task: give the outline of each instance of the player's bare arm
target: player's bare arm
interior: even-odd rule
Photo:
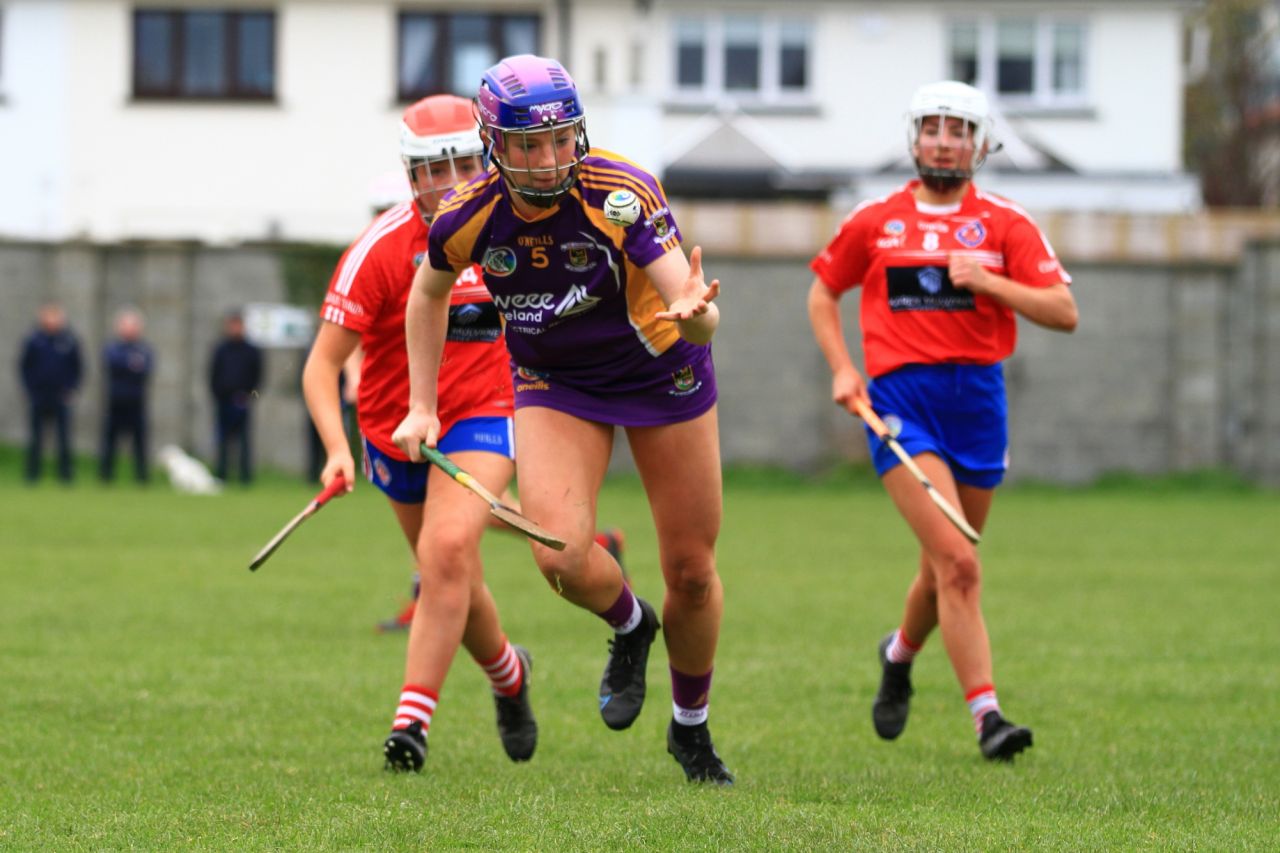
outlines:
[[[337,475],[341,474],[347,484],[347,492],[355,488],[354,463],[342,419],[339,386],[339,377],[352,352],[358,349],[360,337],[359,333],[330,322],[322,322],[304,367],[302,382],[305,403],[328,456],[320,475],[321,482],[327,487]]]
[[[1066,284],[1057,284],[1041,288],[1025,286],[1013,280],[992,272],[984,267],[973,257],[953,252],[949,259],[949,275],[953,284],[972,292],[988,295],[1035,323],[1050,329],[1067,332],[1075,331],[1078,320],[1078,314],[1074,298]]]
[[[647,266],[646,271],[667,306],[667,310],[655,314],[656,318],[677,322],[681,338],[696,344],[709,344],[718,326],[719,308],[712,303],[720,291],[719,280],[713,280],[708,286],[705,282],[701,262],[701,248],[696,245],[687,261],[679,248],[674,249]]]
[[[410,386],[409,411],[393,433],[392,440],[415,462],[424,461],[419,446],[422,442],[433,448],[438,438],[440,425],[437,415],[437,383],[448,323],[449,294],[456,277],[454,273],[436,270],[424,264],[416,271],[406,308],[406,347],[408,355]]]
[[[828,288],[819,277],[815,277],[811,285],[808,297],[808,311],[815,338],[832,372],[832,398],[834,403],[855,415],[855,400],[870,403],[864,379],[852,361],[844,334],[839,307],[839,297]]]

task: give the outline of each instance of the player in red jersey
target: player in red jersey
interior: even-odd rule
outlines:
[[[1007,464],[1006,402],[1001,362],[1015,350],[1016,314],[1049,329],[1071,332],[1078,321],[1068,277],[1038,227],[1020,207],[975,188],[971,177],[995,147],[986,96],[968,85],[946,80],[919,88],[912,100],[909,115],[909,144],[919,177],[889,196],[862,204],[848,216],[829,245],[813,261],[808,307],[815,337],[833,373],[832,395],[836,404],[855,414],[854,401],[869,402],[898,433],[898,439],[941,492],[980,532]],[[881,685],[873,705],[874,728],[883,739],[895,739],[905,727],[909,705],[911,660],[936,626],[972,713],[982,753],[989,759],[1009,759],[1032,744],[1032,732],[1003,718],[994,689],[990,647],[979,599],[981,572],[977,549],[940,513],[912,475],[868,429],[874,463],[890,496],[921,544],[920,568],[907,594],[903,623],[880,642]],[[838,301],[846,291],[861,285],[861,321],[867,383],[853,363],[845,341]]]
[[[329,456],[320,476],[326,485],[340,473],[354,484],[354,464],[341,419],[337,380],[344,363],[358,345],[364,349],[357,405],[368,479],[386,495],[408,542],[415,547],[422,592],[409,633],[404,687],[384,752],[389,768],[420,770],[425,757],[428,730],[448,668],[460,643],[489,676],[495,698],[499,733],[508,756],[517,762],[529,759],[536,748],[537,728],[528,697],[530,658],[526,650],[511,644],[503,633],[494,601],[484,580],[478,544],[488,521],[487,508],[440,471],[410,461],[390,439],[408,404],[408,376],[404,337],[405,308],[413,275],[426,250],[428,229],[441,196],[454,184],[482,172],[481,147],[468,100],[452,96],[432,96],[407,108],[401,128],[401,151],[415,198],[384,211],[345,253],[335,273],[321,311],[322,325],[304,370],[303,387],[308,407]],[[475,268],[459,274],[451,295],[446,364],[441,372],[442,450],[493,492],[503,492],[513,476],[512,389],[498,315]]]

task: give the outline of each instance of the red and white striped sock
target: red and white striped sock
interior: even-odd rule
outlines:
[[[908,639],[900,627],[895,633],[886,652],[886,659],[892,663],[911,663],[922,647],[923,643],[915,644]]]
[[[984,716],[991,711],[1000,711],[995,688],[990,684],[986,684],[969,691],[965,697],[974,722],[975,729],[980,737],[982,733],[982,721]]]
[[[497,694],[510,697],[517,695],[521,688],[524,676],[520,659],[516,654],[513,646],[504,638],[502,651],[490,661],[476,661],[489,677],[493,691]]]
[[[402,689],[399,702],[391,730],[399,730],[407,728],[414,722],[419,722],[425,738],[438,702],[438,693],[433,690],[413,684],[405,684]]]

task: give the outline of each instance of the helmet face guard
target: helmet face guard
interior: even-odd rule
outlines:
[[[538,207],[551,207],[570,190],[576,180],[581,163],[589,149],[582,106],[572,79],[557,61],[531,55],[521,55],[504,59],[485,73],[473,107],[484,138],[486,159],[496,165],[510,190],[524,200]]]
[[[986,96],[975,88],[955,81],[944,81],[921,87],[913,96],[908,115],[908,138],[909,148],[918,173],[924,185],[936,191],[945,192],[956,188],[972,178],[985,161],[988,153],[1001,147],[992,138],[992,121]],[[936,119],[935,132],[944,138],[948,119],[958,119],[964,123],[959,147],[973,151],[967,167],[942,168],[922,165],[918,153],[918,147],[928,118]]]
[[[443,195],[456,185],[483,170],[483,147],[471,116],[470,104],[465,99],[450,95],[427,97],[406,109],[401,126],[401,156],[417,208],[425,223],[430,224]]]

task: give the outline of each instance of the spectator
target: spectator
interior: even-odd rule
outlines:
[[[116,444],[123,433],[132,437],[135,479],[143,483],[148,481],[147,446],[146,388],[155,363],[152,349],[142,338],[144,323],[141,313],[133,308],[123,308],[116,315],[114,324],[115,338],[104,348],[104,361],[107,378],[106,408],[99,473],[104,483],[114,480]]]
[[[215,474],[220,479],[227,481],[229,448],[233,442],[237,445],[240,482],[247,485],[252,480],[250,410],[252,401],[257,395],[262,376],[262,351],[245,338],[243,317],[239,311],[231,311],[224,318],[222,338],[213,351],[210,368],[210,386],[216,409],[216,439],[217,445]]]
[[[42,305],[38,311],[37,326],[25,340],[20,355],[20,374],[29,405],[30,429],[25,475],[28,482],[35,482],[41,474],[43,432],[47,421],[53,421],[56,428],[58,476],[65,484],[73,480],[70,440],[70,407],[82,378],[82,362],[78,340],[67,326],[65,312],[59,303],[49,302]]]

